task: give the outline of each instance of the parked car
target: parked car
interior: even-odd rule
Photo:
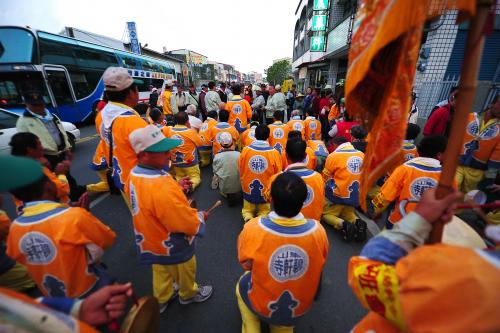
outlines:
[[[0,108],[0,155],[9,155],[11,150],[9,144],[12,136],[17,132],[16,127],[16,123],[20,115]],[[61,121],[62,125],[66,132],[73,151],[75,150],[76,145],[76,141],[80,139],[80,131],[73,123]]]

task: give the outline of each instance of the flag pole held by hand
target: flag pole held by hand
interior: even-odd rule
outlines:
[[[464,131],[467,125],[468,117],[474,101],[477,85],[477,79],[484,42],[484,32],[492,2],[491,0],[478,0],[476,16],[471,19],[470,29],[467,38],[459,85],[459,92],[447,147],[443,159],[443,166],[439,184],[437,188],[436,195],[437,199],[441,199],[451,192],[456,171],[458,164],[458,157],[462,149]],[[428,243],[437,243],[441,242],[444,224],[441,222],[437,222],[433,224],[433,229]]]

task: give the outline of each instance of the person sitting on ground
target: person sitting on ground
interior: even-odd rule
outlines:
[[[160,303],[160,313],[165,312],[169,302],[177,295],[174,289],[174,283],[178,284],[179,302],[183,304],[206,301],[212,294],[214,288],[209,285],[200,286],[195,282],[196,268],[195,246],[197,237],[203,236],[208,213],[191,208],[187,198],[183,191],[184,185],[182,179],[179,184],[164,170],[169,162],[172,149],[182,144],[182,140],[165,138],[158,129],[151,125],[135,131],[129,136],[132,146],[138,157],[138,165],[132,169],[126,189],[130,199],[139,260],[143,264],[152,264],[153,280],[153,293]]]
[[[241,189],[240,176],[238,168],[238,163],[241,152],[235,151],[235,143],[231,135],[224,131],[219,137],[220,143],[223,149],[221,152],[214,156],[213,165],[213,171],[214,173],[212,183],[212,188],[217,189],[218,187],[220,194],[228,199],[229,206],[233,206],[240,202],[241,202]]]
[[[282,154],[286,145],[288,139],[288,135],[289,129],[287,125],[283,123],[284,117],[284,111],[278,110],[273,113],[273,118],[274,122],[269,125],[270,134],[269,137],[269,144],[279,152],[279,154]]]
[[[320,121],[315,118],[314,113],[311,109],[306,109],[306,117],[304,121],[305,135],[305,140],[321,140],[321,136],[322,126]]]
[[[165,120],[165,116],[162,111],[158,108],[154,107],[155,108],[152,108],[149,114],[150,125],[151,123],[159,128],[160,128],[164,127],[166,124]]]
[[[352,127],[361,125],[359,123],[359,122],[353,120],[352,118],[346,110],[343,115],[343,120],[341,121],[336,122],[336,124],[332,126],[332,127],[329,132],[328,130],[328,135],[331,139],[338,136],[342,136],[346,138],[349,142],[352,142],[353,137],[352,139],[351,131]]]
[[[364,127],[358,125],[351,128],[352,144],[355,149],[365,153],[367,145],[366,139],[367,135],[367,132]]]
[[[370,240],[363,248],[360,255],[350,259],[348,270],[348,282],[361,304],[370,311],[352,330],[353,333],[378,332],[440,332],[444,333],[497,332],[500,325],[500,317],[496,315],[499,307],[498,293],[491,290],[500,290],[500,250],[483,250],[440,243],[425,245],[434,223],[445,223],[450,221],[457,201],[461,198],[461,194],[455,191],[441,199],[436,199],[436,189],[428,189],[423,195],[415,210],[397,223],[397,228],[383,231]],[[498,227],[489,227],[492,235],[496,235],[495,243],[500,244]]]
[[[328,150],[325,144],[322,140],[307,140],[307,144],[310,149],[314,152],[316,159],[316,171],[322,173],[326,159],[328,156]]]
[[[322,175],[312,169],[308,168],[304,161],[308,158],[306,152],[308,148],[305,142],[300,138],[300,132],[296,131],[292,131],[289,133],[298,133],[298,136],[289,137],[286,147],[286,151],[287,165],[283,172],[292,172],[297,174],[304,181],[307,186],[308,196],[302,207],[301,212],[306,218],[319,221],[321,218],[324,202],[325,184]],[[270,178],[268,189],[266,193],[266,199],[270,201],[270,193],[271,185],[279,174],[277,174]]]
[[[271,332],[282,332],[291,333],[301,317],[309,311],[320,289],[321,277],[328,253],[329,245],[325,229],[318,221],[306,219],[300,212],[308,196],[306,184],[300,177],[290,171],[277,176],[271,187],[271,199],[274,210],[267,217],[262,216],[251,220],[244,227],[238,238],[238,259],[245,272],[236,285],[236,295],[242,319],[242,332],[260,332],[260,320],[269,323]]]
[[[236,84],[231,87],[232,92],[232,96],[227,102],[225,107],[228,112],[229,110],[229,118],[228,123],[236,128],[240,134],[244,132],[247,128],[248,121],[252,116],[252,108],[248,101],[241,97],[241,86],[238,84]]]
[[[418,150],[419,157],[414,158],[397,167],[385,182],[381,188],[380,192],[372,201],[375,213],[379,214],[383,211],[394,201],[395,205],[388,218],[387,229],[392,229],[393,225],[399,221],[404,216],[414,210],[423,193],[429,188],[437,187],[441,173],[441,163],[444,152],[447,146],[447,140],[445,136],[435,135],[431,135],[423,138],[419,145]]]
[[[210,136],[213,128],[217,123],[218,115],[216,111],[211,111],[206,114],[206,119],[200,128],[199,135],[203,142],[203,146],[199,147],[200,161],[200,167],[204,167],[210,165],[211,161],[212,151],[212,142]]]
[[[190,128],[194,129],[197,133],[199,131],[203,123],[200,119],[196,117],[197,110],[195,105],[189,104],[188,106],[187,104],[186,113],[187,113],[189,118]]]
[[[242,150],[239,161],[239,170],[244,202],[243,201],[242,215],[245,222],[257,216],[264,216],[268,214],[270,210],[270,206],[264,196],[269,178],[275,174],[282,171],[282,165],[281,158],[277,150],[270,146],[267,140],[269,137],[269,127],[265,125],[258,125],[255,130],[255,135],[256,139],[253,143]]]
[[[255,140],[255,129],[259,124],[259,115],[255,112],[252,116],[252,120],[247,130],[241,134],[241,142],[242,148],[248,146],[254,142]]]
[[[9,191],[12,195],[25,203],[23,211],[12,223],[7,240],[7,255],[25,266],[42,293],[47,296],[81,298],[90,294],[100,288],[113,282],[99,262],[105,250],[112,244],[116,236],[113,231],[85,209],[78,207],[69,207],[58,202],[56,185],[45,176],[31,184]]]
[[[363,242],[366,238],[366,223],[358,218],[355,213],[355,209],[359,204],[359,194],[361,171],[364,155],[362,152],[356,150],[346,138],[341,136],[333,139],[332,143],[334,150],[327,158],[323,172],[323,177],[325,181],[325,204],[323,212],[323,220],[342,232],[343,240],[350,241],[354,240]]]
[[[9,145],[11,146],[11,154],[14,156],[21,156],[36,160],[42,164],[43,168],[43,173],[53,182],[56,187],[57,193],[57,201],[64,204],[69,204],[70,200],[69,196],[70,190],[66,175],[71,165],[71,161],[60,162],[56,167],[55,172],[52,172],[47,165],[43,152],[43,148],[40,141],[36,135],[28,132],[23,132],[17,133],[11,138]],[[17,213],[21,213],[24,203],[16,198],[14,198]]]
[[[305,133],[304,121],[302,120],[301,119],[299,110],[293,110],[291,113],[291,118],[288,122],[287,125],[289,129],[289,131],[297,131],[301,132],[302,139],[304,139]]]
[[[183,111],[180,111],[174,116],[176,124],[173,128],[165,127],[162,130],[165,137],[175,139],[181,140],[182,144],[172,150],[171,155],[172,164],[169,171],[177,181],[187,177],[192,184],[192,190],[196,189],[201,184],[201,174],[199,164],[198,148],[202,146],[203,142],[197,132],[189,127],[190,125],[187,113]]]
[[[306,147],[306,155],[302,163],[305,164],[307,169],[311,170],[315,170],[317,165],[316,156],[314,152],[310,147]],[[288,133],[287,143],[288,145],[288,141],[295,139],[301,139],[302,141],[302,135],[300,131],[297,131],[293,130]],[[288,160],[286,150],[283,150],[283,153],[281,154],[283,170],[284,169],[288,166]]]
[[[415,140],[418,136],[420,133],[420,128],[417,124],[409,123],[407,128],[406,137],[403,144],[402,149],[404,154],[404,158],[405,162],[419,156],[418,154],[416,145],[414,144]]]
[[[210,140],[213,144],[212,149],[213,156],[219,153],[223,149],[219,141],[220,135],[225,132],[230,134],[235,142],[237,142],[239,138],[239,134],[235,127],[231,126],[228,122],[229,118],[229,112],[226,110],[220,110],[218,116],[219,122],[212,129],[209,135]]]

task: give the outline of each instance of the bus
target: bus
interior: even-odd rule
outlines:
[[[170,80],[174,81],[176,77],[175,67],[173,63],[133,53],[46,32],[15,26],[0,26],[0,107],[21,115],[25,108],[22,98],[24,92],[33,90],[41,92],[44,96],[47,108],[58,116],[61,120],[76,123],[94,119],[95,106],[102,96],[104,89],[102,75],[105,69],[111,66],[126,67],[132,77],[138,78],[143,82],[139,87],[139,98],[141,103],[147,103],[151,86],[163,89],[166,81]]]

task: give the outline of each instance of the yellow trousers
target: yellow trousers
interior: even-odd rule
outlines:
[[[175,281],[179,288],[179,297],[182,299],[188,299],[194,297],[198,292],[198,286],[195,281],[196,269],[196,258],[194,255],[189,261],[180,264],[168,265],[152,264],[153,286],[153,295],[158,299],[159,303],[166,303],[174,294],[173,282]]]
[[[195,166],[187,167],[178,167],[172,166],[169,171],[171,175],[173,175],[176,180],[179,180],[185,177],[189,177],[189,178],[193,185],[193,191],[201,182],[201,178],[200,169],[199,165],[193,165]]]
[[[86,187],[88,192],[108,192],[109,190],[109,186],[107,180],[106,174],[106,170],[98,170],[97,173],[100,179],[99,183],[89,184]]]
[[[242,215],[245,222],[246,222],[255,217],[260,216],[265,216],[269,214],[270,210],[270,204],[268,203],[257,204],[253,204],[245,200],[243,200],[243,202]]]
[[[483,179],[484,175],[484,170],[476,169],[464,166],[458,166],[455,176],[455,179],[457,183],[458,189],[460,191],[463,193],[467,193],[473,190],[477,189],[479,182]]]
[[[356,221],[357,217],[355,213],[355,208],[351,206],[336,204],[331,203],[329,200],[325,199],[325,203],[324,203],[322,219],[327,223],[331,225],[337,229],[342,229],[342,222],[346,221],[350,223],[354,223]]]
[[[25,266],[18,263],[16,263],[11,269],[7,271],[0,275],[0,286],[17,292],[23,292],[36,286],[34,282],[31,278]]]
[[[201,167],[205,167],[211,164],[211,160],[212,150],[201,150],[199,151],[200,161],[200,165]]]
[[[254,314],[247,306],[244,302],[240,294],[239,289],[238,282],[236,288],[236,295],[241,315],[242,321],[242,333],[261,333],[260,321],[257,315]],[[269,325],[271,333],[293,333],[293,326],[285,326]]]

